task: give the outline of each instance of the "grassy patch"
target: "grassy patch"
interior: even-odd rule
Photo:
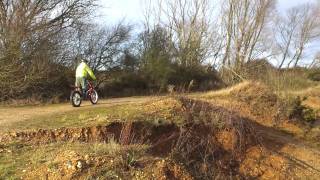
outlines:
[[[78,109],[74,111],[42,116],[37,116],[23,121],[13,122],[5,127],[1,127],[0,129],[4,131],[9,131],[41,129],[55,129],[64,127],[68,128],[73,127],[86,127],[100,125],[105,125],[111,122],[120,121],[150,121],[155,123],[160,124],[167,121],[172,121],[178,123],[183,121],[181,116],[176,112],[181,111],[181,105],[178,101],[173,98],[165,98],[152,102],[146,103],[142,103],[123,105],[119,105],[108,107],[98,107],[90,109]]]
[[[132,161],[137,159],[141,157],[144,153],[147,146],[143,145],[138,145],[122,146],[114,142],[110,142],[106,144],[88,143],[54,143],[45,145],[37,146],[25,145],[27,144],[12,143],[5,145],[0,146],[6,150],[0,154],[0,179],[19,179],[23,176],[30,171],[36,171],[40,166],[45,165],[48,169],[53,171],[57,170],[60,165],[61,167],[61,162],[57,162],[55,161],[57,157],[66,152],[75,152],[81,156],[91,155],[91,157],[108,156],[116,158],[117,157],[124,163],[132,163]],[[123,158],[127,154],[129,154],[128,159]],[[68,157],[66,154],[66,158]]]
[[[39,147],[35,148],[32,146],[27,145],[18,143],[11,143],[5,146],[5,151],[1,153],[0,154],[0,179],[21,179],[18,177],[21,177],[29,166],[32,166],[44,163],[54,158],[53,152],[57,150],[57,146],[53,145],[49,145],[45,147]]]
[[[0,128],[4,131],[13,130],[20,130],[41,129],[39,128],[46,129],[52,129],[64,127],[79,127],[99,125],[104,125],[111,121],[127,119],[133,117],[139,110],[139,105],[133,106],[135,105],[116,105],[118,106],[106,107],[99,107],[91,109],[84,109],[76,110],[71,112],[67,112],[49,115],[41,116],[37,116],[27,120],[10,123],[8,126]]]

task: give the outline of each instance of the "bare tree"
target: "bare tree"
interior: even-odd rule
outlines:
[[[211,14],[212,10],[212,4],[207,0],[159,0],[157,4],[150,9],[156,9],[153,12],[147,11],[146,16],[147,21],[153,21],[154,27],[159,26],[159,25],[167,29],[170,34],[173,43],[171,46],[175,55],[175,61],[179,63],[182,66],[189,67],[203,63],[207,59],[214,54],[212,47],[214,43],[220,44],[214,39],[216,38],[214,29],[212,29],[212,18]],[[153,23],[147,22],[148,26]],[[152,18],[150,18],[150,14],[152,14]]]
[[[111,27],[100,27],[97,25],[91,25],[81,33],[81,37],[75,37],[80,39],[77,46],[79,55],[80,54],[85,58],[89,60],[90,65],[94,71],[101,70],[106,70],[119,64],[119,62],[117,62],[123,54],[128,45],[131,36],[132,26],[124,24],[123,21]]]
[[[296,34],[296,38],[294,42],[294,47],[295,51],[291,61],[289,62],[288,67],[294,62],[293,66],[296,67],[301,59],[306,45],[316,39],[320,36],[320,30],[319,32],[320,24],[320,16],[318,13],[316,8],[313,8],[312,4],[305,4],[305,5],[297,7],[296,8],[298,22],[298,26]]]
[[[254,55],[258,52],[257,45],[261,39],[261,35],[263,31],[266,24],[268,15],[274,4],[274,0],[227,0],[222,5],[224,10],[222,16],[226,34],[225,36],[226,38],[224,51],[224,56],[222,60],[223,65],[235,66],[239,71],[243,64],[252,60]]]
[[[275,32],[279,33],[275,36],[274,36],[276,44],[276,49],[280,52],[281,56],[281,60],[279,65],[278,68],[282,68],[285,62],[290,54],[290,48],[293,42],[295,33],[297,28],[298,28],[298,24],[297,19],[298,19],[297,14],[297,9],[292,9],[288,11],[288,13],[283,17],[279,16],[276,20],[274,26],[274,32]]]
[[[319,68],[320,66],[320,52],[317,52],[315,55],[315,56],[312,62],[309,66],[308,68],[311,68],[309,69],[314,68]]]
[[[282,16],[278,14],[278,17],[274,24],[274,29],[275,35],[273,36],[276,43],[276,47],[280,52],[277,56],[281,56],[280,63],[278,67],[280,70],[287,62],[287,67],[291,66],[296,67],[299,63],[303,56],[307,45],[311,44],[315,40],[319,38],[320,34],[319,28],[320,26],[320,16],[318,11],[318,7],[314,4],[307,3],[292,8],[287,11],[285,15]]]
[[[64,30],[73,26],[75,22],[82,18],[88,17],[95,6],[94,4],[95,0],[8,0],[0,1],[0,88],[1,93],[10,96],[25,94],[38,88],[38,84],[45,82],[48,78],[53,70],[52,69],[54,61],[60,47],[58,38]]]

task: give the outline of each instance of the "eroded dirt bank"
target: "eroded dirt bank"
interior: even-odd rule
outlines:
[[[7,134],[1,137],[1,142],[14,141],[18,141],[30,144],[40,145],[48,143],[65,142],[100,143],[106,143],[113,141],[121,145],[144,144],[148,145],[147,155],[155,157],[173,158],[175,162],[180,162],[184,164],[185,170],[185,174],[190,174],[190,177],[194,177],[208,173],[210,169],[216,169],[208,176],[215,176],[217,172],[224,176],[231,176],[237,178],[255,178],[260,177],[282,179],[288,176],[293,177],[320,177],[319,171],[315,168],[317,164],[308,164],[312,158],[316,158],[317,154],[304,149],[304,154],[294,147],[274,138],[274,137],[264,133],[263,127],[259,125],[246,120],[241,120],[242,123],[233,124],[222,128],[217,128],[209,124],[201,123],[189,123],[180,127],[172,123],[156,125],[148,122],[137,122],[125,123],[115,122],[105,126],[99,126],[80,128],[65,128],[50,130],[43,130],[18,132]],[[289,153],[292,152],[297,155],[295,159]],[[308,153],[308,159],[304,156]]]

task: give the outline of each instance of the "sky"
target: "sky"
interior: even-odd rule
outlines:
[[[139,25],[144,19],[143,12],[144,14],[144,2],[147,0],[98,0],[101,7],[98,13],[99,18],[97,18],[98,22],[108,25],[116,24],[118,21],[124,20],[132,25]],[[297,5],[309,2],[315,2],[320,0],[278,0],[276,6],[279,13],[285,13],[287,9]],[[303,61],[307,62],[310,61],[314,58],[315,52],[319,51],[319,45],[313,46],[309,48],[305,51],[305,58],[308,59]]]
[[[101,15],[101,20],[104,22],[108,23],[113,24],[125,18],[125,20],[129,22],[134,24],[138,23],[143,20],[143,4],[144,0],[99,0],[99,5],[103,6],[102,7],[99,14]],[[297,5],[307,2],[312,2],[317,0],[278,0],[277,7],[277,9],[281,12],[285,12],[285,10]]]
[[[138,23],[143,20],[143,0],[99,0],[99,5],[103,6],[102,7],[100,11],[102,21],[103,21],[109,24],[113,24],[124,19],[128,22],[133,23],[133,24]]]

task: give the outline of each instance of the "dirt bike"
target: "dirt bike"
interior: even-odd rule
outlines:
[[[88,81],[88,90],[84,93],[86,93],[84,97],[82,91],[80,87],[73,87],[73,90],[71,91],[70,100],[73,107],[80,107],[81,103],[83,99],[89,99],[92,104],[97,104],[99,97],[97,91],[96,91],[94,86],[92,82]]]

